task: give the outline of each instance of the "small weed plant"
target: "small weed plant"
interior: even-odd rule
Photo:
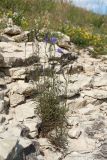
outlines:
[[[28,27],[28,23],[25,17],[24,17],[22,12],[12,12],[11,10],[7,12],[7,18],[11,18],[12,19],[14,24],[20,26],[24,28],[27,28]]]
[[[92,45],[95,46],[99,46],[100,44],[100,47],[102,43],[102,39],[101,35],[92,33],[92,31],[84,27],[81,27],[77,26],[79,27],[75,26],[77,27],[70,25],[65,25],[63,28],[63,32],[70,36],[72,42],[73,42],[79,46],[85,47],[86,46]]]

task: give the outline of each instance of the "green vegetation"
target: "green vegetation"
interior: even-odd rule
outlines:
[[[107,23],[107,16],[98,15],[76,7],[71,4],[70,4],[65,1],[59,0],[61,1],[49,0],[10,0],[1,0],[0,4],[1,16],[5,14],[7,17],[11,17],[12,18],[14,23],[21,26],[25,29],[31,30],[34,29],[37,31],[42,29],[43,28],[44,28],[46,33],[49,29],[53,30],[60,31],[65,33],[71,37],[71,41],[78,45],[79,46],[83,46],[83,47],[87,46],[92,45],[95,47],[96,53],[94,54],[106,54],[107,46],[106,44],[107,40],[107,29],[106,31]],[[0,28],[5,27],[5,23],[1,23]]]
[[[43,137],[47,137],[51,142],[53,144],[59,148],[65,148],[67,142],[66,137],[66,131],[65,127],[66,123],[66,116],[67,110],[66,103],[60,104],[60,100],[58,92],[59,92],[57,86],[56,82],[54,80],[54,75],[53,78],[52,82],[49,82],[49,79],[46,80],[48,81],[43,83],[50,83],[50,86],[50,87],[46,89],[39,95],[38,100],[38,106],[37,108],[38,114],[40,117],[42,121],[41,128],[41,134]]]
[[[70,4],[65,1],[59,0],[61,1],[49,0],[10,0],[1,0],[0,3],[0,8],[1,12],[0,14],[1,18],[4,14],[9,18],[12,18],[14,23],[21,26],[25,29],[29,29],[30,30],[35,29],[36,31],[37,32],[43,28],[45,28],[45,32],[50,29],[63,32],[70,36],[71,37],[71,41],[78,45],[79,46],[83,46],[83,47],[91,45],[95,46],[96,54],[106,54],[107,46],[106,44],[107,40],[107,28],[106,30],[107,24],[107,16],[98,15],[76,7],[71,4]],[[1,29],[6,26],[4,22],[1,22],[0,27]]]
[[[40,18],[41,18],[42,22],[45,18],[45,23],[48,21],[50,28],[59,29],[60,26],[61,28],[63,24],[67,23],[71,23],[73,25],[83,26],[90,28],[90,27],[93,28],[93,31],[101,32],[103,31],[107,33],[107,31],[104,29],[107,24],[107,17],[105,16],[101,16],[84,10],[73,6],[74,5],[69,4],[66,2],[61,0],[57,2],[58,1],[52,0],[11,0],[1,0],[0,3],[0,8],[2,13],[7,13],[11,11],[12,12],[18,12],[16,13],[21,14],[28,20],[29,24],[29,27],[34,27],[31,25],[35,25],[34,20]],[[82,18],[83,17],[85,18]]]
[[[78,45],[82,46],[86,46],[93,45],[99,47],[97,46],[101,45],[102,41],[102,39],[101,35],[97,34],[93,34],[90,30],[85,27],[77,27],[66,25],[64,29],[63,27],[63,32],[70,36],[71,37],[71,41]]]

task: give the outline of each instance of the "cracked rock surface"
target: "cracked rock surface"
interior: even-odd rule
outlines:
[[[18,42],[0,42],[0,160],[70,160],[107,160],[107,88],[107,57],[106,55],[96,59],[91,57],[88,49],[77,49],[75,45],[71,43],[72,44],[66,45],[68,40],[70,41],[68,37],[66,37],[67,41],[62,40],[59,44],[63,51],[63,55],[57,52],[58,46],[56,45],[52,52],[53,58],[50,59],[49,44],[46,45],[44,42],[38,42],[39,52],[37,47],[34,42],[26,42],[26,46],[24,42],[16,43]],[[44,88],[38,88],[38,77],[39,75],[41,87],[43,84],[43,75],[46,76],[47,74],[47,70],[51,69],[52,66],[59,76],[58,80],[57,80],[59,84],[60,96],[67,99],[67,106],[69,110],[67,114],[67,119],[68,143],[67,150],[62,152],[58,150],[49,142],[47,138],[43,138],[41,137],[37,139],[38,131],[37,126],[41,123],[41,119],[39,117],[35,112],[37,106],[37,102],[32,99],[42,92]],[[22,31],[17,29],[17,34],[8,29],[4,32],[15,36]],[[66,84],[66,77],[68,80],[68,92],[66,93],[64,92],[64,88]],[[53,65],[54,60],[54,67]]]

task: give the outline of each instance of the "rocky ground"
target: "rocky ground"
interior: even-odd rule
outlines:
[[[59,46],[55,45],[55,46],[51,52],[54,58],[50,59],[49,45],[44,42],[37,42],[36,40],[33,42],[22,42],[22,40],[26,40],[26,36],[23,37],[24,34],[18,27],[4,29],[5,30],[0,37],[0,106],[0,160],[70,160],[107,160],[107,123],[106,125],[107,116],[107,56],[102,56],[99,58],[92,58],[91,54],[90,54],[93,49],[92,47],[85,49],[78,49],[75,45],[70,42],[70,38],[68,36],[64,35],[58,43]],[[43,82],[43,75],[47,69],[50,69],[51,64],[54,60],[54,69],[59,76],[61,95],[63,95],[67,97],[67,105],[69,108],[67,115],[68,145],[66,151],[60,152],[49,142],[47,138],[36,138],[38,134],[38,130],[37,125],[42,121],[35,112],[37,107],[37,103],[34,99],[40,91],[38,88],[39,79],[42,86]],[[68,82],[68,90],[67,95],[64,95],[65,93],[63,90],[65,86],[65,82],[66,78]],[[59,47],[63,53],[58,52]],[[19,43],[15,38],[17,35]]]

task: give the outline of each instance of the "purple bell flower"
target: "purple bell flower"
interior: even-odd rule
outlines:
[[[57,42],[57,38],[55,37],[51,37],[50,39],[50,43],[53,45],[55,45]]]
[[[48,33],[46,33],[44,39],[45,42],[48,43],[49,43],[49,38]]]
[[[57,51],[58,53],[63,54],[63,50],[60,48],[58,48]]]

